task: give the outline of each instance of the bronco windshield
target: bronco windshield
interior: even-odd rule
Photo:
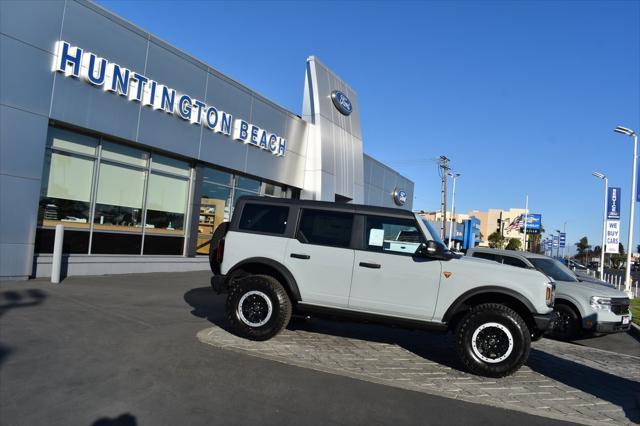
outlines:
[[[534,267],[557,281],[561,281],[578,282],[578,280],[571,270],[569,269],[560,262],[556,260],[547,258],[532,258],[528,259]]]

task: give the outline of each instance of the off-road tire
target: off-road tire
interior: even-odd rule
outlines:
[[[531,334],[525,322],[519,314],[512,309],[504,305],[495,303],[486,303],[474,307],[464,315],[458,324],[455,331],[455,347],[457,355],[465,368],[469,371],[477,375],[497,378],[507,376],[515,372],[522,366],[529,356],[531,341]],[[497,342],[501,350],[484,349]],[[473,344],[474,340],[476,344],[475,349]],[[505,359],[500,360],[503,355]],[[490,361],[483,360],[482,357]]]
[[[269,275],[250,275],[235,282],[230,288],[226,303],[226,317],[232,331],[238,336],[257,341],[263,341],[272,338],[288,325],[292,312],[292,306],[289,296],[279,281]],[[259,305],[266,306],[264,296],[268,298],[271,305],[271,314],[262,318],[259,313],[255,324],[259,324],[258,320],[265,320],[264,324],[253,326],[247,323],[248,319],[244,317],[246,312],[254,313],[244,305],[248,302],[247,294],[256,299]],[[264,312],[263,308],[260,312]]]
[[[552,328],[548,334],[551,337],[558,340],[569,341],[580,337],[581,327],[581,322],[580,315],[572,307],[562,303],[555,303],[555,310],[557,315]]]

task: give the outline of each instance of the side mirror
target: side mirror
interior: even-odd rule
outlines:
[[[415,254],[420,257],[443,258],[445,253],[444,247],[440,244],[433,240],[429,240],[425,244],[421,244]]]

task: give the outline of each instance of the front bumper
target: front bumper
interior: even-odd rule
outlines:
[[[533,314],[533,318],[537,329],[542,332],[549,330],[553,327],[553,323],[556,317],[556,313],[557,312],[553,311],[547,314]]]
[[[624,332],[628,331],[631,327],[631,322],[623,325],[621,322],[598,322],[595,327],[594,331],[598,333],[611,333]]]
[[[227,292],[228,288],[226,284],[226,275],[215,275],[213,276],[212,276],[210,281],[211,283],[212,289],[218,294],[224,293]]]

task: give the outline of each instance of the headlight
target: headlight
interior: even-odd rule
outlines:
[[[611,311],[611,298],[607,297],[592,296],[590,299],[590,304],[595,310]]]
[[[556,289],[555,282],[549,282],[548,284],[547,282],[545,297],[547,306],[551,307],[553,306],[555,301]]]

